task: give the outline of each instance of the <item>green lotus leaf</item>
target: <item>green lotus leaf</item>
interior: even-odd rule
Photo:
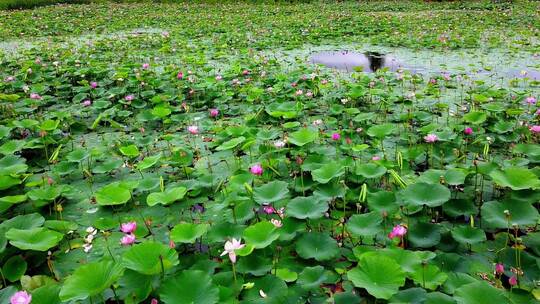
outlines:
[[[299,256],[305,259],[314,259],[318,261],[324,261],[329,260],[335,257],[339,254],[339,248],[336,241],[327,234],[323,233],[313,232],[309,232],[311,233],[306,233],[301,236],[296,243],[296,250]]]
[[[486,237],[485,233],[482,229],[470,227],[469,225],[465,225],[451,229],[451,234],[454,239],[460,243],[472,245],[485,241]]]
[[[122,155],[132,158],[139,156],[140,152],[137,146],[133,145],[127,145],[129,146],[124,146],[120,148],[120,153],[121,151]]]
[[[260,204],[269,204],[286,198],[289,192],[287,183],[283,181],[273,181],[253,189],[253,196],[255,201]]]
[[[306,128],[304,128],[300,130],[289,134],[289,139],[288,137],[289,142],[297,146],[303,146],[316,140],[319,136],[317,131],[312,129]]]
[[[482,220],[486,227],[503,229],[516,224],[520,226],[534,225],[538,223],[540,216],[537,209],[529,203],[513,200],[505,200],[501,202],[492,201],[484,203],[481,208],[482,212]]]
[[[25,163],[25,159],[14,155],[7,155],[0,159],[0,176],[11,175],[16,175],[24,173],[28,169],[28,165]]]
[[[178,265],[178,255],[175,250],[164,244],[159,243],[152,241],[144,242],[133,246],[123,254],[122,265],[126,268],[133,270],[146,275],[155,275],[167,270],[174,266]]]
[[[347,272],[347,276],[356,287],[365,288],[369,294],[379,299],[388,299],[398,292],[399,288],[405,284],[405,275],[398,263],[394,260],[388,257],[377,255],[377,252],[364,254],[359,261],[358,266]]]
[[[486,282],[478,281],[473,283],[464,285],[455,290],[454,298],[458,304],[482,304],[486,303],[486,299],[489,299],[489,302],[494,303],[509,303],[508,299],[504,295],[503,290],[494,287],[490,285]]]
[[[346,225],[348,231],[354,235],[360,237],[368,236],[372,236],[382,231],[381,224],[383,220],[382,215],[378,212],[374,211],[369,213],[361,214],[356,214],[350,217]]]
[[[310,197],[296,197],[290,201],[287,205],[287,215],[295,218],[302,219],[307,219],[305,218],[314,219],[321,218],[326,211],[327,211],[329,207],[327,202],[311,195]]]
[[[315,266],[313,267],[305,267],[298,277],[297,283],[303,288],[309,290],[317,289],[323,283],[327,280],[326,271],[323,266]]]
[[[59,186],[47,186],[49,187],[39,188],[33,189],[27,193],[28,197],[32,200],[52,201],[58,198],[62,193],[64,189],[63,187]]]
[[[429,207],[436,207],[442,205],[450,199],[451,194],[450,190],[446,187],[439,184],[415,183],[416,184],[409,185],[406,189],[402,191],[402,195],[403,199],[408,205],[413,206],[421,206],[425,205]]]
[[[286,268],[277,268],[274,274],[279,278],[286,282],[293,282],[297,280],[298,276],[298,274]]]
[[[158,204],[167,205],[171,204],[176,201],[183,199],[187,192],[187,188],[183,187],[173,187],[166,190],[162,192],[156,192],[152,193],[147,196],[147,204],[150,206],[154,206]]]
[[[431,290],[435,290],[447,280],[448,276],[443,272],[436,266],[431,264],[426,264],[424,265],[418,265],[415,267],[415,271],[411,274],[411,278],[415,281],[414,282],[423,288],[426,288]]]
[[[152,167],[153,166],[161,159],[161,153],[158,153],[157,155],[151,156],[146,157],[136,165],[137,169],[140,170],[145,170]]]
[[[434,224],[426,223],[419,223],[410,226],[408,232],[408,239],[414,247],[427,248],[437,245],[440,241],[441,238],[439,226]]]
[[[211,304],[218,303],[219,299],[219,290],[217,286],[212,283],[212,280],[209,274],[203,271],[197,270],[185,270],[178,275],[165,280],[162,284],[159,290],[160,300],[167,304]]]
[[[69,162],[78,163],[82,162],[90,156],[90,154],[86,149],[78,148],[80,149],[76,149],[67,154],[66,158]]]
[[[363,164],[356,167],[355,173],[364,177],[370,179],[378,178],[384,175],[387,171],[386,167],[378,165],[374,163],[365,163],[367,164]]]
[[[331,180],[338,177],[342,176],[345,172],[345,167],[337,162],[331,162],[321,166],[321,167],[311,172],[313,180],[323,184],[327,183]]]
[[[4,277],[11,282],[17,281],[23,276],[27,269],[27,262],[19,255],[15,255],[10,258],[6,261],[2,267],[2,272]]]
[[[245,137],[241,136],[240,137],[234,138],[223,143],[215,149],[218,151],[220,151],[229,150],[234,148],[245,141],[246,139]]]
[[[101,261],[99,262],[92,262],[79,267],[66,279],[60,291],[59,298],[60,296],[61,301],[70,301],[83,300],[100,294],[110,287],[115,282],[120,278],[124,270],[122,266],[112,261]]]
[[[193,243],[204,234],[205,234],[207,230],[209,225],[207,224],[181,223],[175,226],[174,226],[170,233],[170,237],[174,242],[187,243]]]
[[[262,221],[246,228],[244,232],[243,236],[247,244],[253,245],[255,249],[256,248],[264,248],[270,245],[274,241],[279,238],[279,230],[271,223],[267,221]]]
[[[384,124],[380,125],[376,125],[369,128],[366,133],[370,136],[382,139],[392,134],[395,130],[395,125],[391,124]]]
[[[12,206],[26,201],[28,196],[24,195],[14,195],[12,196],[8,196],[0,197],[0,213],[1,213],[7,210]]]
[[[57,245],[63,238],[63,234],[44,228],[40,228],[22,229],[10,228],[6,233],[6,237],[10,242],[10,244],[20,249],[25,250],[46,251],[51,248]]]
[[[487,114],[483,112],[473,111],[471,111],[463,116],[464,120],[465,121],[472,124],[480,124],[486,121],[487,117]]]
[[[98,190],[95,195],[97,204],[103,206],[118,205],[124,204],[131,199],[131,193],[129,189],[119,182],[114,182],[107,185]]]
[[[530,170],[526,168],[516,167],[510,167],[503,170],[494,170],[489,174],[495,183],[501,186],[511,188],[512,190],[535,189],[540,187],[540,181],[536,175]]]

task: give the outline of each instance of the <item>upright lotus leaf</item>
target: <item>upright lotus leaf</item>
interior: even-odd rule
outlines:
[[[41,227],[42,228],[23,229],[19,229],[13,228],[9,229],[6,233],[6,237],[10,242],[10,244],[20,249],[25,250],[46,251],[51,248],[57,245],[63,238],[63,234]]]
[[[182,223],[181,223],[173,227],[170,233],[170,237],[174,242],[185,243],[193,243],[204,234],[205,234],[207,230],[209,225],[207,224]]]
[[[126,145],[128,146],[123,146],[119,149],[121,153],[125,156],[132,158],[139,156],[140,152],[137,146],[133,145]]]
[[[503,290],[496,288],[492,286],[486,282],[482,281],[478,281],[473,283],[467,284],[460,287],[455,291],[454,298],[458,304],[485,304],[487,300],[490,303],[509,303],[509,301],[504,295]]]
[[[427,223],[421,222],[410,226],[408,232],[408,239],[413,247],[427,248],[432,247],[436,245],[440,242],[441,238],[440,230],[438,225]]]
[[[450,190],[446,187],[442,185],[438,184],[417,183],[410,185],[402,192],[403,199],[409,206],[421,206],[425,205],[429,207],[436,207],[442,205],[450,199],[451,195]]]
[[[387,171],[386,167],[373,163],[365,163],[367,164],[362,164],[356,167],[355,173],[364,177],[365,178],[371,179],[378,178],[385,174]]]
[[[526,168],[518,167],[511,167],[501,170],[495,170],[490,173],[490,176],[496,184],[504,187],[508,187],[513,190],[536,189],[540,187],[540,181],[536,175],[530,170]]]
[[[381,213],[374,211],[373,212],[362,214],[356,214],[350,217],[346,225],[348,231],[354,235],[359,237],[372,236],[382,231],[381,224],[383,220]]]
[[[237,146],[245,141],[247,139],[243,136],[239,136],[241,137],[234,138],[223,143],[215,149],[218,151],[221,151],[233,149]]]
[[[158,163],[159,160],[161,159],[162,155],[163,154],[159,153],[158,154],[151,156],[146,157],[136,165],[137,169],[140,170],[145,170],[152,167],[153,166]]]
[[[478,243],[482,242],[486,240],[486,236],[483,230],[478,228],[474,228],[468,225],[463,225],[456,228],[451,229],[451,234],[454,239],[460,243],[472,245]]]
[[[129,189],[125,187],[122,183],[118,182],[114,182],[103,187],[97,191],[95,196],[97,204],[102,206],[117,205],[125,204],[131,197],[131,193]]]
[[[392,134],[395,130],[395,125],[391,124],[383,124],[379,125],[376,125],[369,128],[366,133],[371,137],[375,137],[379,139],[382,139]]]
[[[424,288],[432,290],[435,290],[447,280],[448,276],[443,272],[436,266],[428,263],[423,263],[425,264],[415,266],[415,271],[411,274],[411,278],[413,279],[415,283]]]
[[[2,267],[2,272],[4,277],[11,282],[17,281],[23,276],[27,269],[27,262],[19,255],[15,255],[10,258],[6,261]]]
[[[328,210],[329,206],[327,202],[311,195],[310,197],[296,197],[290,201],[287,205],[287,215],[295,218],[302,219],[307,219],[305,218],[314,219],[321,218],[326,211]]]
[[[55,130],[58,128],[60,121],[58,120],[54,120],[51,119],[43,121],[39,127],[41,130],[50,132]]]
[[[253,196],[255,201],[260,204],[267,204],[279,201],[286,198],[288,193],[289,193],[288,186],[287,182],[281,181],[273,181],[253,189]]]
[[[320,266],[316,266],[312,267],[305,267],[301,273],[299,274],[297,283],[303,288],[307,290],[313,290],[319,288],[319,286],[327,280],[326,271],[324,267]]]
[[[304,128],[300,130],[292,133],[290,133],[288,138],[289,142],[295,145],[299,146],[303,146],[316,140],[319,136],[317,130],[312,129],[308,128]]]
[[[324,261],[329,260],[337,256],[340,251],[336,241],[328,234],[325,233],[313,232],[303,234],[296,243],[296,250],[299,256],[305,259],[310,259],[312,258],[318,261]]]
[[[471,111],[463,116],[464,120],[465,121],[472,124],[480,124],[486,121],[487,117],[487,114],[483,112],[475,111]]]
[[[405,284],[405,274],[397,262],[389,257],[379,255],[375,252],[363,254],[359,261],[358,266],[347,272],[347,277],[356,287],[365,288],[369,294],[379,299],[388,299],[398,292],[400,287]]]
[[[25,159],[14,155],[7,155],[0,159],[0,176],[7,175],[16,175],[24,173],[28,169],[28,165],[25,163]]]
[[[179,264],[178,255],[175,250],[164,244],[152,241],[148,241],[133,246],[123,254],[122,265],[126,268],[133,270],[146,275],[153,275],[161,273]]]
[[[106,261],[95,262],[89,263],[78,268],[66,279],[59,293],[60,300],[64,302],[71,301],[83,300],[100,294],[111,286],[119,278],[120,278],[124,270],[122,266],[112,261],[104,260]]]
[[[514,224],[521,226],[536,225],[540,217],[537,209],[533,206],[531,204],[515,200],[508,199],[500,202],[494,201],[487,202],[482,205],[482,218],[483,222],[487,228],[497,228],[501,229],[508,228]]]
[[[187,188],[179,186],[181,187],[175,187],[167,189],[162,192],[156,192],[152,193],[147,196],[147,204],[150,206],[154,206],[158,204],[167,205],[171,204],[176,201],[183,199],[187,192]]]
[[[247,244],[253,245],[255,249],[256,248],[264,248],[270,245],[274,241],[279,238],[279,230],[271,223],[267,221],[262,221],[246,228],[244,232],[243,236]]]
[[[82,162],[90,156],[90,154],[86,149],[80,148],[78,149],[76,149],[67,154],[66,158],[69,162],[78,163]]]
[[[332,179],[339,177],[343,175],[345,171],[345,167],[338,162],[331,162],[321,166],[321,167],[311,172],[314,181],[324,184],[328,183]]]
[[[167,304],[211,304],[218,303],[219,299],[219,290],[217,286],[213,284],[210,275],[206,272],[198,270],[185,270],[179,275],[169,278],[163,282],[159,290],[160,300]]]

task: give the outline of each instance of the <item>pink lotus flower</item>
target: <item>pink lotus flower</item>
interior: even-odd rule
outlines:
[[[435,85],[433,84],[437,84],[437,80],[433,78],[431,79],[430,79],[429,83]]]
[[[328,83],[328,80],[324,79],[322,81],[321,79],[321,84],[325,85],[326,84]]]
[[[512,277],[510,277],[508,281],[511,286],[514,286],[518,284],[517,278],[514,274]]]
[[[143,69],[148,69],[150,66],[150,64],[148,63],[144,63],[142,66]]]
[[[179,71],[181,72],[178,72],[177,77],[177,79],[182,80],[184,76],[183,72]]]
[[[381,159],[379,156],[373,156],[372,159],[373,161],[377,161]]]
[[[221,75],[217,75],[215,78],[216,81],[219,81],[223,79]]]
[[[536,97],[530,96],[525,99],[525,100],[527,104],[532,105],[533,105],[537,103],[537,99],[535,98]]]
[[[214,108],[212,109],[210,109],[209,113],[211,117],[217,117],[219,114],[219,110]]]
[[[27,304],[31,303],[32,297],[32,296],[25,291],[17,291],[10,299],[10,304]]]
[[[264,205],[263,208],[264,213],[268,214],[272,214],[275,213],[275,210],[273,206],[269,205]]]
[[[90,106],[92,103],[92,101],[90,100],[87,100],[83,101],[82,105],[86,107]]]
[[[341,137],[339,133],[333,133],[331,136],[332,140],[336,141],[340,139]]]
[[[164,31],[160,34],[165,38],[168,38],[170,35],[168,31]],[[156,302],[157,304],[157,301]]]
[[[407,232],[407,228],[401,225],[396,225],[388,235],[389,238],[392,239],[396,237],[402,238]]]
[[[278,140],[274,142],[274,146],[279,149],[279,148],[283,148],[286,144],[285,142],[281,140]]]
[[[256,164],[250,167],[250,172],[255,175],[262,175],[263,173],[263,169],[261,165],[260,164]]]
[[[188,129],[187,127],[188,132],[194,135],[198,134],[199,132],[198,126],[192,125],[193,126],[188,126]]]
[[[150,303],[151,304],[158,304],[158,300],[154,298],[153,298]]]
[[[437,141],[438,141],[438,139],[437,135],[433,134],[429,134],[425,136],[424,139],[427,143],[433,143]]]
[[[4,80],[7,82],[11,82],[15,80],[15,77],[11,76],[9,76]]]
[[[297,90],[295,93],[296,97],[297,96],[303,95],[303,91],[301,90]]]
[[[246,75],[248,75],[250,74],[249,70],[245,70],[241,73],[245,76]]]
[[[38,100],[42,99],[42,98],[39,94],[35,93],[31,93],[30,96],[31,99]]]
[[[127,233],[132,233],[136,230],[137,226],[137,223],[134,221],[130,222],[122,223],[121,226],[121,231],[124,233],[129,234]]]
[[[304,95],[309,98],[313,97],[313,93],[310,91],[309,91]]]
[[[496,274],[500,275],[504,273],[504,265],[500,263],[497,263],[495,266],[495,270]]]
[[[464,129],[464,133],[465,135],[469,135],[473,134],[473,129],[470,127],[468,127]]]
[[[131,245],[135,242],[136,238],[135,235],[130,233],[131,234],[125,234],[121,239],[121,244],[125,246],[130,245]]]
[[[126,95],[124,99],[129,102],[132,102],[130,101],[134,100],[134,96],[132,95]]]
[[[94,89],[98,87],[98,83],[96,82],[91,82],[90,85],[90,87]]]
[[[227,241],[224,246],[224,250],[221,254],[220,256],[223,256],[227,254],[229,255],[229,258],[232,263],[236,263],[236,255],[235,250],[243,249],[241,248],[245,247],[245,244],[241,244],[241,240],[237,240],[234,238],[232,238],[232,241]]]
[[[529,126],[529,130],[533,133],[540,133],[540,125],[534,125],[530,127]]]

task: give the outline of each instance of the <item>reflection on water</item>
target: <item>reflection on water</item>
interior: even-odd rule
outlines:
[[[328,52],[318,52],[311,56],[310,62],[316,64],[321,64],[331,68],[339,69],[348,71],[361,70],[365,72],[374,72],[382,68],[388,68],[392,71],[396,71],[404,66],[394,58],[390,56],[377,52],[369,52],[361,53],[349,51],[330,51]]]

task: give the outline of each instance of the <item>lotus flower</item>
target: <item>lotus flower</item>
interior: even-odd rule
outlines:
[[[533,105],[537,103],[537,99],[535,98],[536,97],[530,96],[525,99],[525,100],[527,104],[532,105]]]
[[[124,99],[129,102],[133,100],[134,100],[134,96],[132,95],[126,95]]]
[[[464,133],[465,135],[469,135],[473,134],[473,129],[470,127],[468,127],[464,129]]]
[[[182,80],[184,76],[183,72],[179,71],[181,72],[178,72],[177,77],[177,79]]]
[[[392,239],[396,237],[402,238],[407,232],[407,228],[401,225],[396,225],[388,235],[389,238]]]
[[[42,99],[42,98],[39,94],[35,93],[31,93],[30,96],[31,99],[38,100]]]
[[[427,143],[433,143],[437,141],[438,141],[438,139],[437,135],[433,134],[429,134],[425,136],[424,139]]]
[[[86,107],[87,107],[91,105],[92,103],[92,101],[90,100],[86,100],[81,104]]]
[[[219,81],[223,79],[224,78],[220,75],[217,75],[215,78],[216,81]]]
[[[143,69],[148,69],[150,66],[150,64],[148,63],[144,63],[142,66]]]
[[[229,258],[232,263],[236,263],[236,255],[235,250],[239,250],[245,246],[245,244],[241,244],[241,240],[237,240],[234,238],[232,238],[232,241],[227,241],[224,246],[224,250],[221,254],[220,256],[223,256],[227,254],[229,255]]]
[[[263,211],[267,214],[271,214],[275,213],[275,210],[273,206],[269,205],[264,205],[263,207]]]
[[[274,142],[274,146],[277,148],[282,148],[284,147],[286,143],[285,142],[281,140],[278,140]]]
[[[98,87],[98,83],[96,82],[91,82],[90,84],[91,88],[95,89],[96,88]]]
[[[219,110],[215,108],[211,109],[210,109],[209,113],[211,117],[217,117],[219,114]]]
[[[263,173],[263,169],[261,165],[260,164],[256,164],[250,167],[250,172],[255,175],[262,175]]]
[[[511,276],[513,277],[510,277],[508,281],[511,286],[514,286],[518,284],[518,283],[517,279],[515,275]]]
[[[339,133],[333,133],[331,136],[332,140],[335,140],[336,141],[340,139],[341,137]]]
[[[372,159],[373,161],[377,161],[381,159],[380,156],[373,156]]]
[[[10,299],[10,304],[27,304],[31,303],[32,297],[32,296],[25,291],[17,291]]]
[[[188,126],[188,129],[187,127],[188,132],[194,135],[198,134],[199,132],[198,126],[192,125],[193,126]]]
[[[137,226],[137,223],[134,221],[130,222],[122,223],[121,226],[121,231],[124,233],[132,233],[136,230]]]
[[[496,274],[500,275],[504,273],[504,265],[500,263],[497,263],[495,266],[495,270]]]
[[[533,133],[540,133],[540,125],[536,125],[529,127],[529,130]]]
[[[133,234],[125,234],[121,239],[121,241],[120,241],[122,245],[131,245],[135,242],[136,238],[137,237]]]
[[[272,219],[270,221],[275,227],[279,228],[283,226],[282,222],[280,221],[282,220]]]

